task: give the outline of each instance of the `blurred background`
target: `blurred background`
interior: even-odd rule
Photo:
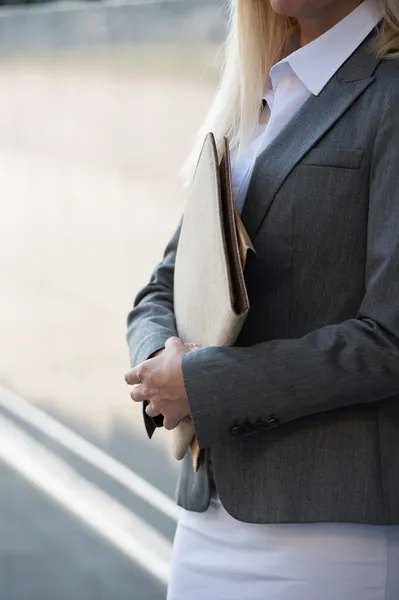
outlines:
[[[0,600],[159,600],[165,597],[172,541],[178,513],[173,500],[178,467],[170,456],[167,432],[158,431],[151,443],[146,439],[139,409],[133,405],[123,378],[129,366],[124,324],[136,292],[146,283],[178,221],[185,199],[177,175],[214,93],[220,66],[220,47],[225,35],[226,14],[221,0],[102,0],[41,3],[37,0],[2,0],[0,10],[0,575]]]

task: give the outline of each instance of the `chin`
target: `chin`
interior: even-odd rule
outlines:
[[[296,17],[300,15],[306,9],[308,5],[312,3],[311,0],[269,0],[271,6],[274,11],[278,14],[285,17]]]
[[[294,5],[298,3],[292,0],[269,0],[272,8],[276,13],[282,16],[287,16],[285,17],[293,16],[293,10],[295,13]]]

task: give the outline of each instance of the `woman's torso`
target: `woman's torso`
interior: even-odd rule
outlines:
[[[286,128],[259,157],[252,178],[242,215],[257,252],[257,258],[251,257],[245,272],[252,310],[236,345],[249,346],[269,340],[301,337],[314,330],[356,317],[365,293],[370,181],[374,143],[383,110],[399,72],[397,61],[378,62],[361,47],[319,95],[309,99]],[[266,431],[221,444],[212,449],[213,468],[219,495],[228,512],[240,520],[260,523],[339,521],[380,524],[399,523],[399,403],[396,397],[374,404],[360,405],[300,419],[274,431]],[[210,490],[205,451],[199,474],[193,474],[189,456],[185,459],[178,489],[178,504],[190,510],[203,511],[209,506]]]

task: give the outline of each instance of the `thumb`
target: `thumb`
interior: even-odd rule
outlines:
[[[165,344],[165,349],[175,346],[176,347],[184,346],[183,342],[178,337],[174,336],[169,338],[168,339]]]

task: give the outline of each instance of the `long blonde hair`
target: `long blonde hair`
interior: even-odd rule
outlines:
[[[183,179],[187,185],[191,182],[202,143],[207,132],[212,131],[215,135],[218,144],[225,135],[229,140],[231,150],[238,154],[247,146],[259,121],[260,101],[266,90],[269,72],[272,66],[287,55],[290,39],[296,29],[295,21],[279,15],[272,9],[268,0],[229,0],[230,7],[230,24],[229,33],[225,46],[225,61],[220,85],[203,126],[197,135],[197,142],[182,171]],[[374,52],[381,58],[399,58],[399,0],[379,0],[383,20],[374,42]]]

